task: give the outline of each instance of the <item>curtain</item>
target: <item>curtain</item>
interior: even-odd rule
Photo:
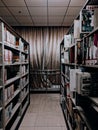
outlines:
[[[67,29],[63,27],[34,27],[36,28],[30,27],[14,27],[17,32],[28,42],[30,43],[30,61],[33,69],[59,69],[60,63],[60,44],[66,33]]]
[[[14,28],[18,34],[19,33],[30,45],[30,63],[32,70],[49,70],[47,69],[53,70],[60,69],[60,44],[63,39],[65,34],[66,34],[67,28],[61,27],[14,27]]]

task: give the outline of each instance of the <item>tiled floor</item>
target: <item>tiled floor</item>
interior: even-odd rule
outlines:
[[[20,126],[19,130],[67,130],[67,129],[64,119],[60,104],[59,100],[60,100],[59,94],[32,94],[31,97],[30,105],[28,109]]]

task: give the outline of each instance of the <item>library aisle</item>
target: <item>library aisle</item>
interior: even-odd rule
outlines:
[[[62,111],[60,104],[60,95],[58,94],[31,94],[30,104],[21,124],[19,130],[67,130],[67,126],[66,126]]]

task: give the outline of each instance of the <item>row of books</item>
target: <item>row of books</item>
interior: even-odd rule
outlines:
[[[86,52],[86,58],[85,58],[87,62],[86,61],[86,65],[88,63],[92,65],[93,63],[93,65],[97,63],[98,55],[98,33],[94,34],[95,35],[88,37],[90,38],[86,38],[86,42],[84,44]],[[86,44],[88,45],[85,45]]]
[[[9,99],[14,95],[14,84],[11,84],[10,86],[6,88],[4,92],[5,92],[4,96],[5,98],[5,102]]]
[[[81,38],[80,34],[83,33],[87,33],[91,32],[94,28],[98,27],[98,16],[97,18],[98,14],[98,8],[94,7],[93,11],[92,9],[83,9],[80,13],[80,19],[74,20],[74,26],[71,28],[73,29],[71,33],[70,31],[69,34],[65,35],[64,36],[64,47],[70,47],[71,44],[75,43],[75,40],[73,39],[80,39]]]
[[[7,30],[5,26],[4,31],[4,35],[5,33],[4,37],[4,41],[7,42],[7,43],[9,46],[19,48],[19,45],[22,52],[23,51],[27,52],[28,48],[27,45],[24,44],[24,42],[15,36],[8,30]]]
[[[79,43],[80,42],[77,42],[76,61],[75,60],[75,48],[74,46],[70,48],[66,51],[65,50],[64,55],[65,56],[61,57],[62,62],[67,63],[73,63],[77,62],[75,63],[80,64],[93,65],[98,64],[98,33],[97,33],[92,36],[88,37],[83,41]]]
[[[9,46],[14,47],[16,46],[16,38],[10,31],[6,29],[6,28],[5,26],[4,33],[4,41],[6,41]],[[18,41],[17,40],[17,42],[18,42]]]
[[[6,64],[10,64],[15,62],[19,62],[19,54],[16,54],[11,51],[12,50],[4,49],[4,63]]]
[[[8,64],[16,62],[20,62],[19,58],[19,54],[14,53],[10,50],[6,49],[4,49],[4,60],[5,64]],[[27,55],[22,54],[21,58],[21,62],[27,62],[28,60],[26,56]]]
[[[98,33],[97,31],[94,35],[87,37],[81,42],[79,43],[78,41],[77,46],[77,63],[81,64],[92,65],[98,64]]]

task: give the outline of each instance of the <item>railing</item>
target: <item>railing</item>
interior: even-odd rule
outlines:
[[[42,90],[49,91],[49,90],[53,91],[60,90],[60,70],[33,70],[30,74],[30,85],[31,83],[30,89],[33,90],[37,90],[35,91],[39,90],[37,91]]]

